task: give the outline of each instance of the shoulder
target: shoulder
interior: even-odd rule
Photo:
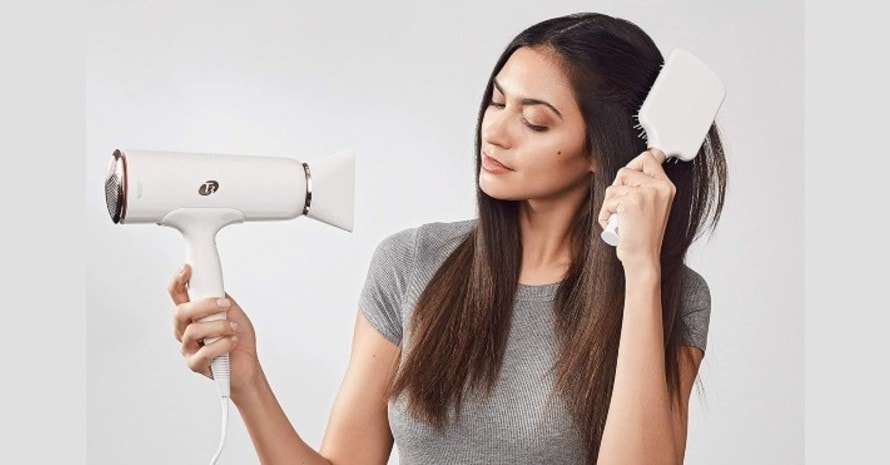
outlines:
[[[433,274],[473,229],[476,219],[447,222],[432,222],[398,230],[385,237],[378,245],[372,260],[374,270],[398,270],[388,272],[400,274],[401,287],[412,293],[417,286],[412,287],[411,283],[419,279],[421,289]]]
[[[419,249],[438,249],[451,243],[457,243],[465,238],[471,231],[476,222],[476,218],[449,222],[432,222],[398,230],[383,238],[377,248],[386,251],[393,251],[400,250],[404,252],[410,248],[414,253]]]
[[[476,222],[475,218],[450,222],[432,222],[402,229],[385,236],[375,248],[373,262],[387,262],[400,265],[437,262],[444,259],[472,230]]]
[[[420,226],[403,229],[393,232],[383,238],[377,246],[375,253],[385,255],[412,255],[416,246],[417,238]]]
[[[708,283],[701,274],[684,264],[682,269],[683,275],[683,295],[680,312],[685,328],[681,336],[683,345],[691,345],[699,348],[704,352],[707,346],[711,311],[711,298]]]
[[[426,223],[418,227],[416,250],[416,257],[434,268],[448,257],[473,229],[476,223],[476,219],[467,219],[450,222],[436,222]]]
[[[695,313],[709,313],[711,306],[711,294],[707,280],[698,272],[683,263],[683,299],[682,303],[683,313],[687,315]]]
[[[426,223],[418,227],[419,233],[419,240],[425,243],[424,245],[434,245],[443,246],[456,241],[462,241],[472,230],[476,223],[476,218],[447,222],[436,222]]]
[[[708,284],[705,278],[697,271],[685,264],[682,265],[684,276],[684,286],[687,290],[692,291],[704,292],[708,290]]]

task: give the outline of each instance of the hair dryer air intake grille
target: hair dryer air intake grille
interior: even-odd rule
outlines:
[[[114,223],[119,223],[124,219],[126,211],[126,160],[122,152],[116,150],[109,164],[108,171],[105,183],[105,191],[107,207],[111,218]]]

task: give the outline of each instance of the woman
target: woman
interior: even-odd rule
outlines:
[[[318,452],[301,440],[275,399],[256,356],[254,331],[246,315],[232,298],[189,301],[185,285],[191,272],[187,265],[170,283],[169,292],[177,308],[174,331],[191,370],[210,376],[210,359],[230,350],[232,395],[263,463],[385,464],[396,441],[401,464],[536,463],[560,464],[683,463],[688,401],[706,345],[710,305],[708,286],[701,276],[683,264],[687,249],[699,235],[710,212],[715,226],[722,209],[726,179],[724,158],[716,126],[712,126],[699,154],[692,162],[661,164],[664,153],[647,149],[634,128],[634,117],[664,61],[653,40],[631,22],[599,14],[576,14],[540,22],[519,34],[501,54],[485,90],[476,133],[478,219],[447,223],[431,223],[392,234],[377,246],[360,299],[349,365]],[[619,213],[621,240],[615,249],[598,237],[610,214]],[[229,321],[193,322],[227,308]],[[220,342],[201,347],[200,339],[219,336]]]

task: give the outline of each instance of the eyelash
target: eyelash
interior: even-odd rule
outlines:
[[[539,126],[530,124],[523,118],[524,124],[532,130],[538,132],[543,132],[547,130],[547,127],[543,126]],[[493,106],[497,108],[503,108],[506,104],[501,104],[490,101],[488,106]]]

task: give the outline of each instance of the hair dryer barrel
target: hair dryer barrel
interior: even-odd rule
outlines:
[[[239,210],[246,221],[287,220],[303,215],[348,231],[353,228],[354,151],[346,150],[311,164],[284,157],[142,151],[144,150],[114,150],[108,169],[105,186],[108,211],[114,223],[158,223],[175,209],[216,208]]]

